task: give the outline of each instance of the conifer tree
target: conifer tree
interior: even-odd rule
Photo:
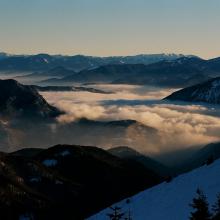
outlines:
[[[126,203],[129,207],[128,208],[128,212],[127,210],[126,217],[123,219],[126,220],[132,220],[131,210],[130,205],[131,201],[132,200],[128,199],[127,198]]]
[[[209,205],[207,201],[207,199],[203,192],[199,189],[198,188],[197,193],[196,191],[197,195],[193,200],[192,204],[189,205],[195,210],[192,212],[191,213],[190,220],[211,220],[211,215],[209,209]]]
[[[215,204],[213,205],[212,209],[214,213],[213,214],[213,218],[211,219],[216,220],[220,220],[220,192],[217,196],[217,200]]]
[[[120,207],[114,206],[116,207],[110,207],[110,208],[112,211],[112,213],[108,213],[107,215],[110,219],[111,220],[121,220],[125,214],[125,213],[122,212]]]

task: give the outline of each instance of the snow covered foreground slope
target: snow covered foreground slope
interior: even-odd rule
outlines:
[[[126,204],[126,199],[116,204],[116,205],[122,208],[122,211],[128,211],[130,207],[133,220],[188,220],[191,209],[189,205],[192,201],[198,187],[203,190],[207,197],[211,206],[215,202],[216,196],[220,191],[220,160],[216,160],[213,164],[207,166],[207,165],[177,177],[168,183],[165,182],[152,188],[142,192],[130,198],[130,204]],[[87,219],[90,220],[105,220],[109,219],[106,215],[106,213],[111,213],[110,209],[105,209],[99,213]]]

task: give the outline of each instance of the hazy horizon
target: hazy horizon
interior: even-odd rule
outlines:
[[[47,54],[53,56],[80,56],[97,57],[105,58],[112,57],[126,57],[139,56],[144,55],[142,56],[149,55],[163,55],[161,54],[170,55],[174,54],[176,55],[193,56],[195,56],[205,60],[212,59],[220,57],[220,52],[219,55],[212,57],[208,57],[208,58],[200,56],[196,54],[192,54],[178,53],[172,53],[174,52],[166,53],[161,52],[155,53],[141,53],[129,54],[107,55],[95,55],[91,54],[75,53],[71,54],[59,53],[50,53],[46,52],[32,53],[11,53],[7,51],[0,50],[0,53],[5,53],[9,55],[16,56],[32,56],[42,54]]]

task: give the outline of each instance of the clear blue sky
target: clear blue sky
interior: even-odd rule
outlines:
[[[0,51],[4,51],[17,54],[24,53],[29,54],[43,52],[54,54],[78,54],[99,55],[103,56],[112,55],[127,55],[143,53],[155,53],[168,52],[191,54],[199,55],[206,58],[220,56],[220,0],[0,0]]]

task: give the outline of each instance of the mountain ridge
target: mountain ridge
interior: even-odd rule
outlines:
[[[161,60],[172,60],[181,57],[187,56],[191,57],[193,55],[171,54],[152,54],[128,56],[118,56],[100,57],[80,55],[69,56],[61,55],[38,54],[34,55],[13,55],[7,56],[2,54],[2,58],[4,58],[0,60],[0,70],[44,70],[56,67],[57,66],[63,66],[67,68],[73,69],[75,71],[80,71],[84,69],[88,69],[97,67],[102,65],[113,64],[121,64],[125,63],[129,64],[135,64],[142,63],[147,64],[157,62]]]
[[[0,112],[1,116],[7,116],[5,117],[11,116],[20,117],[30,117],[28,116],[35,117],[55,117],[61,114],[61,111],[60,111],[56,108],[48,104],[44,98],[37,92],[37,90],[32,87],[24,85],[23,85],[12,79],[8,79],[10,80],[0,80],[0,107],[1,111]]]
[[[178,59],[169,61],[165,60],[150,64],[147,65],[143,64],[110,64],[87,70],[80,71],[79,73],[75,74],[59,79],[51,79],[43,81],[43,83],[53,84],[72,83],[103,83],[122,84],[145,85],[149,85],[167,87],[181,87],[193,85],[196,82],[202,82],[206,81],[215,76],[220,76],[220,63],[219,59],[207,61],[200,58],[194,57],[183,57]]]
[[[99,148],[90,146],[62,145],[57,145],[47,149],[36,151],[36,149],[30,149],[12,153],[0,153],[0,169],[1,173],[0,178],[0,188],[1,192],[0,203],[1,210],[0,215],[1,219],[7,219],[11,214],[9,211],[13,209],[13,219],[18,219],[22,215],[28,214],[35,219],[47,220],[48,219],[75,219],[80,220],[120,199],[124,198],[162,181],[161,178],[151,171],[145,168],[140,164],[123,160]],[[8,184],[12,187],[5,187],[4,184]],[[94,198],[96,198],[96,202],[94,204]]]
[[[186,101],[189,102],[202,102],[214,104],[219,104],[220,102],[220,77],[216,77],[203,83],[197,84],[193,86],[184,88],[184,89],[179,90],[164,98],[166,100]]]

